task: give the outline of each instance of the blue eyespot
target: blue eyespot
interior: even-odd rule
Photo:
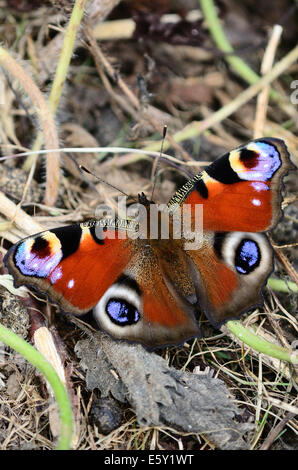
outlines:
[[[281,159],[279,153],[276,148],[272,145],[265,142],[258,142],[257,145],[260,149],[260,156],[259,160],[260,160],[259,166],[266,179],[270,179],[277,170],[281,165]]]
[[[110,318],[112,322],[116,324],[121,326],[130,325],[137,323],[140,319],[140,315],[136,307],[123,299],[118,299],[114,298],[110,299],[106,306],[106,311]]]
[[[248,274],[254,270],[260,263],[261,255],[260,250],[258,245],[255,241],[248,239],[243,239],[239,245],[236,251],[235,258],[235,263],[236,269],[239,273],[244,274]]]

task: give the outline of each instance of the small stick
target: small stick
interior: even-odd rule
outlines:
[[[158,169],[160,161],[161,156],[163,152],[163,147],[167,131],[167,126],[165,125],[163,130],[163,134],[161,146],[161,150],[159,155],[157,159],[155,159],[152,168],[152,178],[154,178],[153,186],[152,191],[151,198],[151,202],[153,199],[153,197],[156,185],[158,174]]]
[[[119,166],[125,166],[140,160],[140,159],[157,158],[160,156],[160,152],[157,152],[139,149],[131,149],[123,147],[76,147],[72,148],[63,148],[50,150],[51,152],[70,153],[101,153],[99,152],[108,153],[126,153],[126,155],[122,157],[118,157],[117,164]],[[186,174],[187,177],[192,178],[194,174],[183,167],[197,167],[196,171],[200,171],[200,167],[208,166],[211,163],[204,161],[196,161],[184,162],[167,154],[162,154],[160,160],[165,162]],[[0,162],[9,159],[14,159],[33,154],[43,154],[47,152],[46,150],[40,150],[32,151],[32,150],[17,154],[0,157]],[[78,169],[79,166],[76,161],[69,155],[66,156],[71,159]],[[102,168],[105,168],[109,162],[102,163]]]
[[[28,235],[31,235],[42,231],[43,227],[39,224],[30,216],[13,202],[9,199],[0,191],[0,212],[4,214],[8,219],[12,219],[11,222],[15,224]]]
[[[275,254],[279,260],[286,270],[288,274],[297,285],[298,285],[298,275],[294,268],[289,261],[280,248],[275,245],[274,245],[271,243],[273,247]]]
[[[264,136],[264,130],[269,99],[270,86],[267,84],[259,94],[257,99],[256,114],[255,118],[254,135],[254,139]],[[275,56],[276,51],[280,40],[283,29],[280,25],[274,25],[271,36],[264,54],[263,59],[261,66],[261,74],[264,75],[268,73],[272,68]]]
[[[283,429],[291,419],[295,417],[295,413],[288,412],[284,418],[270,431],[267,437],[261,446],[259,450],[268,450],[271,446],[274,441],[281,432]]]

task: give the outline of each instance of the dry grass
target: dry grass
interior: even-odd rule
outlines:
[[[211,118],[246,90],[247,86],[225,67],[208,38],[205,48],[193,48],[162,43],[150,43],[146,51],[150,51],[152,57],[144,61],[144,51],[137,41],[108,41],[100,45],[95,38],[96,15],[85,21],[69,71],[55,123],[62,147],[126,146],[158,150],[164,123],[168,125],[168,153],[176,158],[176,163],[160,161],[160,173],[156,194],[162,203],[167,201],[188,170],[197,171],[198,160],[211,161],[216,155],[252,138],[253,134],[276,136],[286,141],[293,155],[297,160],[297,107],[288,102],[291,118],[278,103],[271,101],[255,125],[256,103],[251,99],[233,110],[232,114],[213,122]],[[204,340],[188,342],[183,348],[168,348],[159,353],[178,369],[211,368],[227,385],[237,405],[246,411],[246,416],[256,425],[249,438],[252,449],[297,449],[297,375],[293,367],[259,354],[239,344],[225,332],[216,331],[203,319]],[[49,228],[89,219],[99,203],[105,202],[116,207],[117,190],[104,185],[90,182],[78,172],[73,160],[88,167],[102,178],[134,197],[142,190],[150,194],[152,186],[152,158],[135,155],[97,155],[89,152],[62,157],[58,200],[55,208],[43,204],[45,172],[42,156],[37,161],[37,168],[29,181],[27,190],[36,184],[41,193],[40,199],[29,191],[23,198],[14,194],[21,184],[17,179],[13,188],[15,166],[21,169],[23,159],[7,159],[0,170],[0,189],[7,195],[0,198],[1,253],[5,253],[10,243],[37,231],[37,227]],[[133,411],[120,404],[121,425],[107,435],[102,434],[90,418],[91,406],[99,394],[86,390],[83,372],[79,369],[73,346],[83,333],[58,317],[56,327],[66,347],[72,367],[72,383],[79,400],[79,431],[76,445],[77,449],[204,449],[215,448],[206,435],[187,434],[168,428],[141,427],[137,424]],[[32,367],[10,352],[6,352],[4,362],[0,364],[0,449],[53,449],[54,445],[48,420],[49,403],[43,380],[36,375]],[[44,95],[48,94],[63,37],[65,18],[63,12],[45,6],[22,15],[6,8],[8,2],[0,0],[0,38],[15,59],[37,85]],[[2,156],[30,150],[40,125],[32,104],[15,79],[1,72],[5,100],[1,106],[0,131]],[[266,338],[277,338],[280,345],[289,348],[297,346],[297,298],[294,292],[285,293],[266,289],[264,307],[245,316],[245,325],[255,325],[259,334]],[[284,218],[271,235],[278,255],[273,276],[286,282],[297,279],[295,271],[298,223],[297,214],[297,176],[291,174],[285,178]],[[297,64],[291,64],[283,75],[273,82],[276,90],[286,98],[292,91],[288,86],[297,71]],[[188,130],[194,120],[204,124],[212,123],[205,132],[189,137]],[[202,97],[195,102],[188,100],[189,81],[197,92],[203,86]],[[264,47],[255,48],[253,65],[256,69],[263,60]],[[282,41],[276,53],[279,60],[289,52],[289,46]],[[137,88],[137,73],[145,76],[145,88]],[[177,98],[177,85],[182,95]],[[22,199],[22,209],[16,207]],[[148,96],[146,86],[153,96]]]

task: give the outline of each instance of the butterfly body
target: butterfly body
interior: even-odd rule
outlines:
[[[203,310],[211,322],[217,327],[231,318],[239,318],[240,314],[261,302],[261,290],[273,267],[272,248],[264,232],[272,228],[281,216],[281,179],[292,167],[284,141],[271,138],[254,141],[221,157],[177,191],[164,210],[155,214],[156,223],[152,225],[152,213],[157,207],[143,195],[139,195],[139,204],[145,209],[139,221],[145,221],[142,236],[138,235],[125,224],[115,223],[116,229],[98,224],[80,224],[49,230],[20,241],[9,250],[5,258],[5,262],[17,285],[25,284],[47,294],[63,311],[81,315],[92,309],[99,326],[116,338],[140,342],[149,348],[180,343],[191,337],[200,335],[196,319],[197,313]],[[198,206],[203,208],[202,232],[199,245],[194,247],[189,241],[188,233],[196,233],[196,219]],[[178,210],[189,208],[189,229],[185,230],[186,223]]]

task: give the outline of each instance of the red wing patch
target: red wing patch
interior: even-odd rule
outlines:
[[[198,269],[199,277],[199,294],[198,296],[199,302],[211,320],[213,324],[217,324],[222,321],[220,315],[226,306],[230,304],[236,291],[239,287],[239,284],[236,273],[228,267],[221,261],[217,258],[213,249],[211,246],[207,247],[203,250],[195,251],[195,250],[187,252],[188,256],[192,259]],[[238,315],[236,311],[234,316]]]
[[[281,215],[281,194],[280,196],[282,178],[293,166],[289,158],[289,154],[284,142],[279,139],[265,138],[253,141],[244,146],[232,151],[215,161],[201,173],[185,184],[174,196],[169,203],[169,208],[176,205],[189,204],[193,207],[197,204],[203,204],[203,226],[205,231],[238,231],[259,232],[268,230],[275,226]]]
[[[193,191],[185,200],[185,204],[190,204],[194,206],[197,204],[203,204],[203,226],[205,231],[248,231],[257,232],[267,230],[270,225],[273,216],[272,195],[269,184],[258,182],[242,182],[231,185],[227,185],[218,182],[206,176],[205,183],[208,190],[208,201],[204,200],[197,191]]]

